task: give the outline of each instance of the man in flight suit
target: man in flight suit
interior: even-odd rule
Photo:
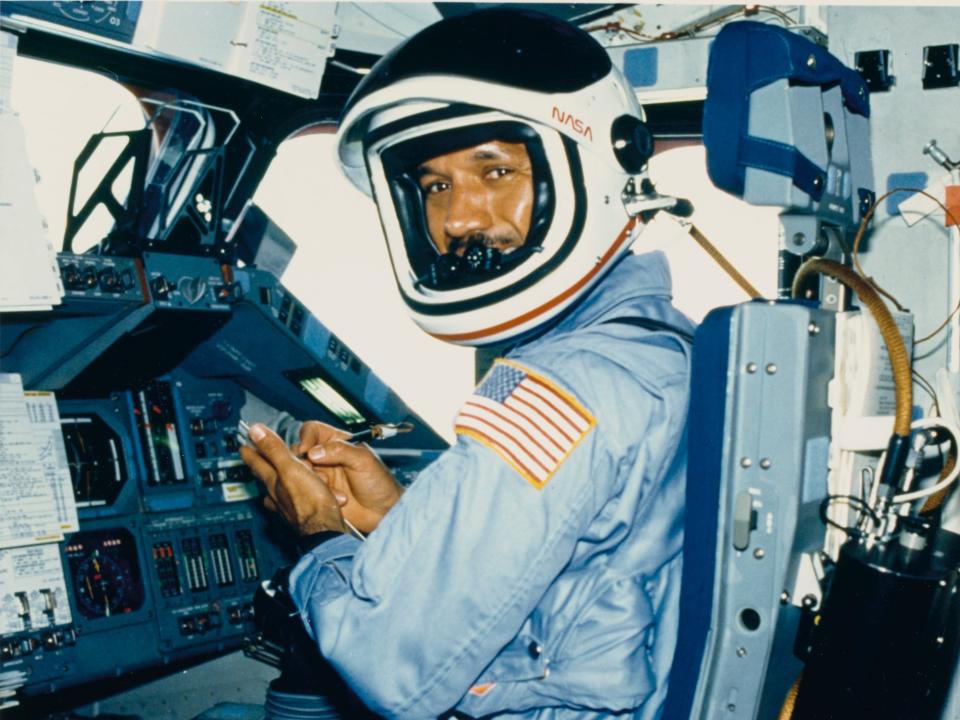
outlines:
[[[339,134],[339,161],[352,182],[376,199],[400,291],[415,321],[430,334],[454,343],[507,347],[456,416],[457,443],[426,469],[405,492],[369,448],[348,444],[342,431],[314,422],[304,424],[299,446],[290,449],[263,425],[254,425],[243,457],[268,489],[267,506],[280,512],[299,532],[306,552],[290,575],[290,593],[320,650],[372,710],[388,718],[433,718],[451,709],[473,717],[506,714],[535,718],[657,717],[664,701],[677,632],[686,460],[685,437],[690,323],[670,303],[670,277],[663,255],[627,253],[658,199],[645,175],[652,144],[634,96],[599,44],[574,27],[528,10],[495,9],[442,21],[416,35],[381,60],[349,99]],[[370,535],[363,541],[347,531],[351,525]]]

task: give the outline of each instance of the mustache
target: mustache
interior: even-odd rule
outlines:
[[[492,236],[485,233],[476,233],[464,238],[454,238],[450,241],[447,252],[451,253],[455,253],[463,249],[479,245],[491,248],[504,249],[515,249],[517,246],[513,238],[505,236]]]

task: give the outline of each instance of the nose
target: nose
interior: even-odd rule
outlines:
[[[444,224],[444,231],[448,239],[463,239],[475,234],[483,232],[489,229],[493,221],[489,205],[489,199],[481,188],[475,187],[469,184],[459,186],[455,183],[452,190]]]

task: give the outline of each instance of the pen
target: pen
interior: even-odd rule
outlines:
[[[355,443],[367,440],[383,440],[391,438],[399,434],[409,432],[414,429],[413,423],[408,421],[397,423],[381,423],[372,425],[367,428],[351,434],[345,441]]]
[[[238,420],[237,437],[243,444],[251,444],[249,433],[250,427],[243,419]]]
[[[391,438],[399,434],[412,431],[414,427],[413,422],[406,421],[398,423],[383,423],[375,424],[354,433],[345,439],[346,442],[355,443],[370,440],[383,440]],[[238,421],[237,436],[240,441],[246,444],[251,444],[249,433],[250,425],[242,419]]]

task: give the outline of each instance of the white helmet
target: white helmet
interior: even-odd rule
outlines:
[[[347,104],[338,135],[338,159],[351,182],[376,200],[399,288],[415,322],[434,337],[463,345],[485,345],[517,338],[545,324],[587,292],[628,249],[642,225],[624,203],[653,188],[644,178],[653,143],[635,97],[603,48],[586,33],[565,22],[531,10],[499,8],[445,19],[421,31],[382,58],[356,89]],[[425,160],[493,140],[524,143],[531,162],[534,190],[530,229],[522,247],[507,254],[481,247],[461,258],[441,254],[429,237],[416,169]]]

